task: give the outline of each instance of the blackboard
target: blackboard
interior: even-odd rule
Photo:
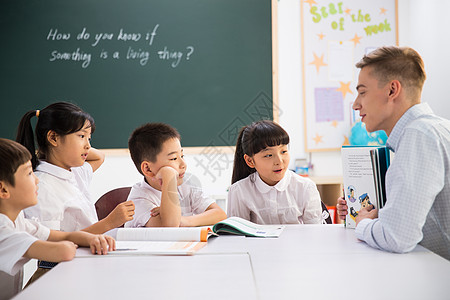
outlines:
[[[0,98],[2,103],[0,113],[0,136],[14,139],[17,125],[22,115],[28,110],[41,109],[52,102],[69,100],[94,116],[97,128],[92,139],[93,146],[99,148],[126,148],[129,136],[133,129],[146,122],[165,122],[177,128],[181,134],[183,146],[226,146],[235,144],[235,133],[238,128],[255,120],[273,118],[272,21],[272,0],[78,0],[3,0],[0,5]]]

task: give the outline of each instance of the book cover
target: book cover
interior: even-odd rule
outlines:
[[[351,228],[355,228],[356,224],[355,219],[360,209],[367,206],[372,205],[378,209],[382,208],[386,200],[385,183],[385,175],[390,162],[389,151],[385,146],[345,146],[341,149],[343,169],[344,194],[348,207],[348,212],[345,223],[346,227]]]

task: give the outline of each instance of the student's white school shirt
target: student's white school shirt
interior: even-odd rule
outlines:
[[[379,212],[377,220],[363,219],[357,226],[355,231],[357,238],[376,248],[394,252],[408,252],[415,248],[418,243],[450,261],[450,121],[437,116],[432,111],[428,104],[422,103],[415,105],[405,112],[395,125],[387,141],[387,146],[396,153],[386,174],[386,204]]]
[[[20,212],[14,223],[5,215],[0,213],[0,299],[8,299],[19,292],[22,287],[23,269],[23,265],[31,259],[23,257],[23,256],[32,244],[38,240],[47,240],[51,231],[44,226],[32,220],[25,219],[22,212]]]
[[[230,188],[228,194],[228,206],[227,213],[228,217],[237,216],[258,224],[318,224],[322,223],[322,212],[320,195],[314,182],[308,178],[302,177],[288,170],[282,180],[272,187],[263,182],[258,173],[256,172],[241,180],[233,184]]]
[[[133,186],[128,197],[127,201],[133,201],[135,206],[135,214],[133,220],[126,222],[124,227],[144,227],[150,218],[152,209],[161,205],[161,200],[162,192],[149,185],[144,179],[143,181],[138,183]],[[202,213],[215,201],[204,194],[201,188],[193,186],[185,181],[184,183],[177,187],[179,196],[181,212],[181,216],[190,216]]]
[[[86,162],[83,166],[73,168],[69,171],[49,163],[41,161],[34,172],[39,179],[38,188],[38,205],[24,209],[25,217],[35,220],[54,230],[59,230],[67,232],[81,230],[97,222],[98,220],[95,208],[95,201],[92,201],[89,192],[89,185],[92,179],[93,170],[90,164]]]

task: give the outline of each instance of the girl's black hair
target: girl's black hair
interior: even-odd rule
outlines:
[[[268,147],[289,144],[289,136],[285,130],[279,125],[272,121],[266,120],[262,120],[243,127],[240,131],[237,141],[234,159],[232,179],[232,184],[248,176],[256,171],[254,168],[250,168],[246,163],[244,159],[244,153],[251,157]]]
[[[38,164],[38,159],[45,159],[49,152],[49,143],[47,139],[47,133],[51,130],[62,136],[76,132],[82,129],[86,122],[89,121],[92,134],[95,130],[95,125],[94,120],[90,115],[74,104],[67,102],[58,102],[49,105],[40,111],[36,110],[28,111],[22,118],[18,127],[16,141],[25,146],[30,152],[32,156],[32,163],[34,170]],[[38,153],[36,153],[35,142],[33,131],[31,124],[31,117],[37,116],[37,121],[35,129],[35,135],[38,147]]]

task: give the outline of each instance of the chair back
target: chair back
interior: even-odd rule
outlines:
[[[99,198],[95,204],[95,206],[98,218],[100,220],[104,218],[119,204],[127,200],[129,194],[132,187],[123,187],[121,188],[117,188],[110,191],[106,193]]]

